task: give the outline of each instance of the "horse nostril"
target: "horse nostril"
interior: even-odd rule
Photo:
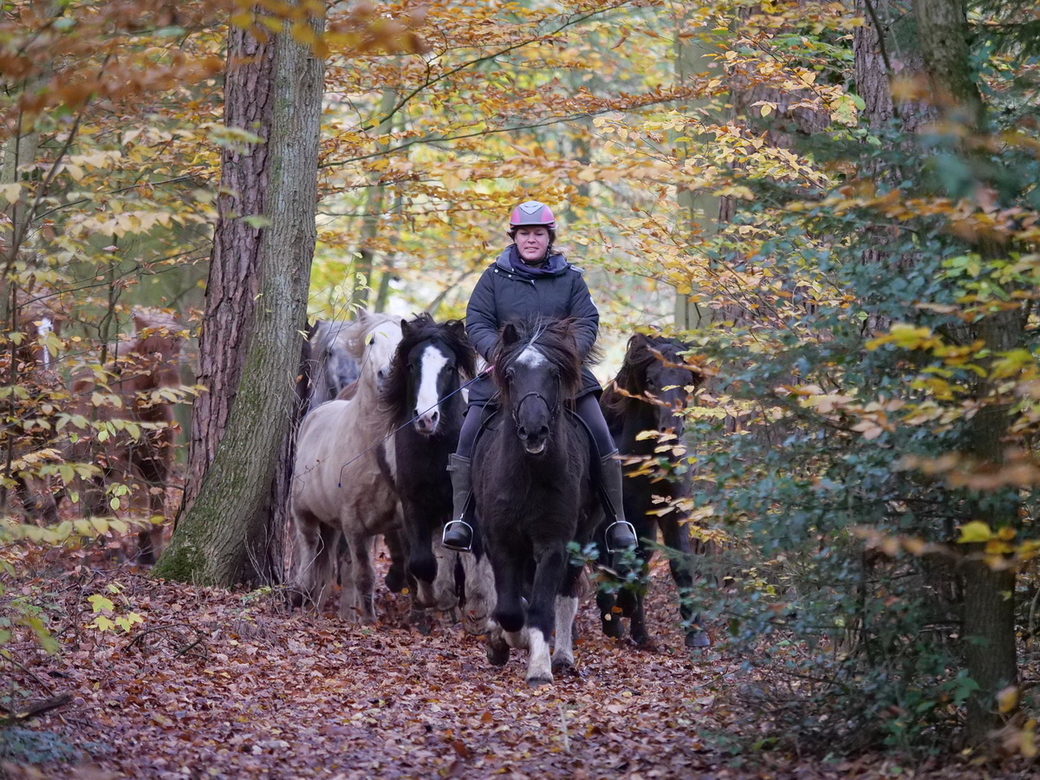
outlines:
[[[523,426],[518,426],[518,437],[522,440],[527,440],[528,436],[526,428]]]
[[[543,439],[548,437],[549,431],[548,426],[542,425],[539,430],[538,435],[539,439]]]

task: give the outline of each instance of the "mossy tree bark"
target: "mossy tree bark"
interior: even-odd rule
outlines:
[[[171,543],[156,566],[155,575],[212,585],[267,584],[281,581],[285,513],[292,462],[291,429],[299,412],[294,380],[299,370],[310,272],[316,237],[317,166],[324,64],[286,31],[261,44],[245,31],[232,31],[228,59],[234,63],[227,76],[226,124],[259,134],[265,141],[224,153],[222,183],[230,194],[223,197],[211,264],[204,329],[200,345],[200,380],[208,389],[193,412],[192,438],[185,498]]]
[[[991,566],[980,549],[967,549],[962,567],[964,592],[963,653],[968,673],[980,688],[968,701],[966,726],[968,742],[981,745],[1001,723],[994,696],[1005,686],[1018,684],[1014,614],[1015,570]],[[932,88],[933,98],[947,120],[961,125],[967,132],[960,153],[970,163],[978,154],[973,143],[986,128],[985,105],[972,70],[966,9],[963,0],[912,0],[922,54]],[[1010,421],[1007,407],[994,401],[996,393],[992,379],[984,378],[979,381],[975,392],[983,406],[973,419],[966,448],[982,466],[999,467],[1005,460],[1005,439]],[[990,362],[1002,353],[1023,345],[1025,320],[1020,310],[1002,310],[987,314],[974,324],[974,336],[984,343]],[[973,508],[976,517],[994,528],[1018,526],[1018,497],[1012,490],[1005,490],[978,497]],[[985,259],[999,259],[1005,249],[986,241],[973,248]],[[989,182],[979,181],[980,188]]]

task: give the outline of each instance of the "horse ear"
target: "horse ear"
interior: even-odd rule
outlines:
[[[501,339],[503,344],[507,346],[510,346],[518,342],[521,338],[518,330],[515,324],[510,322],[503,327]]]
[[[408,338],[411,332],[412,326],[409,320],[402,318],[401,323],[402,338]]]
[[[447,331],[454,337],[465,340],[466,336],[465,325],[461,320],[451,320],[446,323]]]

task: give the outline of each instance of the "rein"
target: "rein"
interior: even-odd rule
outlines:
[[[445,396],[432,406],[418,413],[401,425],[389,432],[383,437],[351,459],[342,465],[339,474],[337,487],[342,489],[342,471],[347,467],[369,452],[383,443],[398,432],[413,424],[420,417],[430,411],[462,390],[491,372],[494,367],[489,365],[472,379],[460,385],[460,387]]]

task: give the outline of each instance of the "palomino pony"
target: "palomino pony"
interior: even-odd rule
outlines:
[[[159,311],[139,310],[133,314],[134,336],[113,346],[105,367],[82,373],[72,382],[73,394],[84,414],[93,414],[105,425],[106,437],[81,437],[70,449],[71,459],[98,466],[99,470],[84,494],[84,512],[89,515],[111,514],[107,493],[107,486],[117,483],[131,487],[131,505],[147,505],[152,521],[149,528],[139,532],[137,558],[140,564],[153,565],[161,548],[164,530],[154,519],[165,517],[166,491],[173,467],[175,429],[173,402],[168,391],[181,385],[179,362],[185,327],[174,317]],[[118,404],[93,405],[91,398],[94,394],[107,394],[118,399]]]
[[[449,455],[456,450],[466,404],[461,392],[463,380],[474,377],[476,353],[467,339],[463,323],[455,320],[438,324],[426,312],[402,324],[403,336],[392,363],[389,378],[381,396],[389,412],[387,423],[395,441],[396,460],[391,471],[402,511],[408,572],[417,583],[416,595],[419,606],[444,611],[456,607],[454,571],[458,555],[440,545],[440,530],[452,513],[452,488],[447,468]],[[462,557],[468,587],[464,623],[470,633],[482,633],[487,614],[486,601],[477,585],[476,560],[471,554]]]
[[[694,581],[689,567],[691,552],[689,534],[677,503],[689,497],[689,482],[681,475],[652,470],[647,466],[663,457],[669,461],[670,473],[680,460],[675,444],[683,439],[684,413],[693,390],[702,382],[701,374],[687,364],[681,353],[688,348],[677,339],[636,334],[629,341],[624,361],[617,376],[601,397],[601,405],[622,459],[642,459],[644,465],[626,476],[624,483],[624,506],[626,518],[633,524],[639,541],[636,552],[641,564],[641,581],[636,590],[624,589],[615,597],[601,588],[597,595],[604,633],[616,638],[622,636],[624,629],[614,609],[616,603],[624,616],[629,617],[632,640],[642,647],[651,642],[645,623],[644,595],[658,527],[665,545],[673,551],[669,558],[671,573],[678,590],[687,648],[710,646],[710,639],[687,601]],[[661,436],[646,437],[645,431],[658,432]]]
[[[501,332],[492,357],[494,379],[500,393],[500,412],[476,442],[473,492],[479,527],[494,576],[497,602],[488,625],[487,654],[492,665],[506,664],[511,647],[527,647],[530,653],[525,678],[530,686],[552,683],[554,670],[573,667],[572,628],[578,605],[578,589],[582,566],[572,560],[567,546],[574,541],[582,547],[591,540],[603,513],[592,484],[590,440],[578,419],[566,409],[581,386],[581,362],[575,338],[573,320],[557,320],[531,325],[506,324]],[[555,627],[555,644],[550,663],[549,640]]]
[[[380,394],[389,379],[391,363],[402,336],[401,319],[385,315],[362,312],[346,333],[348,349],[361,366],[356,392],[350,400],[332,400],[318,407],[305,417],[299,432],[291,498],[291,513],[295,524],[300,554],[296,580],[298,595],[321,609],[328,595],[341,536],[346,540],[348,550],[342,559],[340,617],[351,622],[370,623],[375,619],[372,549],[375,536],[398,532],[398,503],[388,464],[395,461],[393,438],[384,441],[386,430],[385,413],[380,410]]]

